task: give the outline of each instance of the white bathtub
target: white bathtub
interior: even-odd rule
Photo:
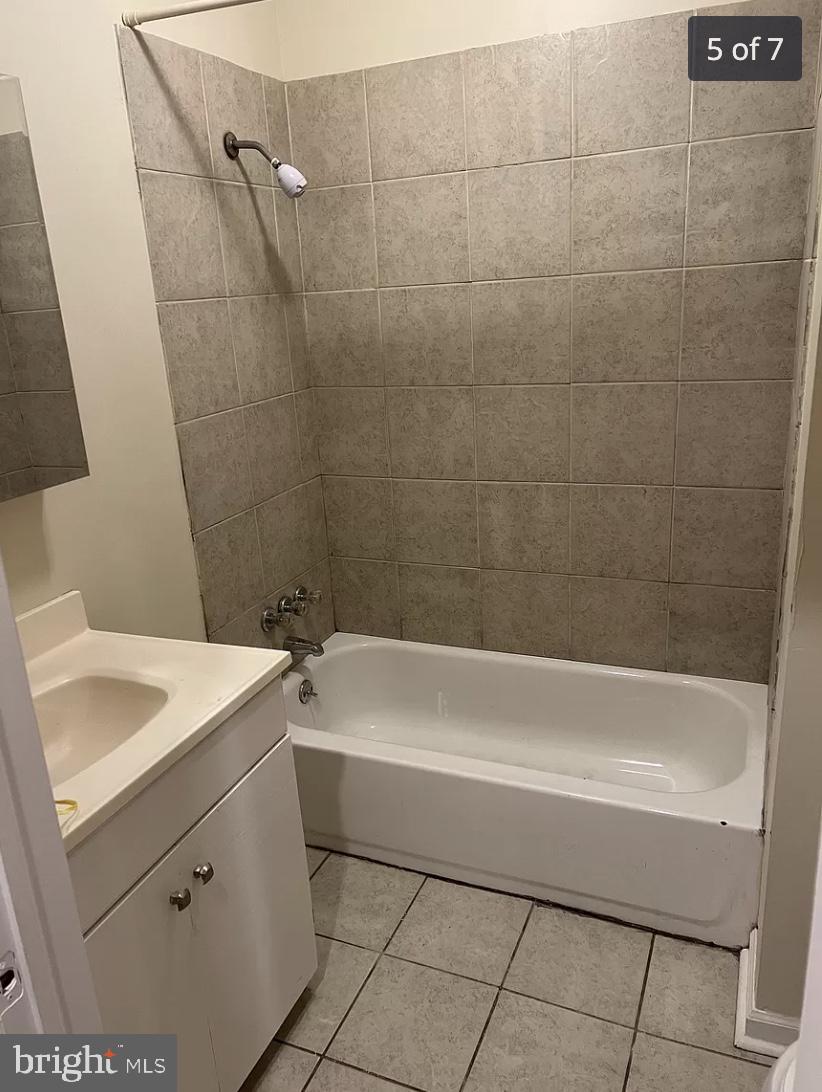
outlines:
[[[747,945],[756,912],[760,862],[767,689],[761,685],[339,634],[328,639],[324,658],[307,660],[286,677],[285,686],[307,841],[315,844],[488,887],[529,896],[732,947]],[[319,694],[303,706],[296,693],[303,678],[310,678]]]

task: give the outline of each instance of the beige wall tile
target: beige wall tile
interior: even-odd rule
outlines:
[[[321,473],[321,467],[319,453],[319,433],[320,423],[318,417],[314,389],[307,389],[296,392],[294,397],[302,470],[302,480],[307,481]]]
[[[158,314],[170,390],[176,421],[182,421],[234,407],[240,400],[228,307],[226,300],[205,300],[158,304]]]
[[[246,403],[274,397],[290,392],[292,388],[288,338],[283,297],[275,295],[237,297],[229,301],[229,308],[241,399]]]
[[[324,474],[346,474],[384,476],[388,474],[388,458],[386,428],[385,393],[382,388],[320,388],[315,391],[315,402],[321,467]]]
[[[246,511],[195,535],[194,540],[206,625],[209,632],[218,629],[247,610],[262,597],[264,584],[261,563],[260,548],[254,511]]]
[[[274,263],[276,286],[277,291],[284,293],[303,291],[303,281],[302,264],[297,216],[297,203],[285,195],[278,187],[273,190],[275,212],[277,224],[277,248]]]
[[[214,183],[204,179],[140,171],[139,177],[156,300],[192,299],[222,296],[226,294]]]
[[[298,484],[303,476],[294,399],[291,394],[249,405],[243,411],[246,430],[254,500],[257,504]]]
[[[76,397],[73,391],[41,391],[20,393],[17,397],[25,426],[25,434],[33,464],[38,467],[86,467],[86,457],[84,441]]]
[[[324,476],[323,489],[329,544],[329,552],[333,555],[370,559],[390,559],[394,557],[394,537],[391,480],[384,478]]]
[[[683,60],[683,51],[686,47],[688,11],[674,14],[634,20],[578,30],[573,32],[575,153],[581,155],[680,143],[689,139],[690,84]]]
[[[367,69],[366,78],[373,176],[376,180],[446,172],[465,168],[465,138],[461,55],[453,53]]]
[[[475,382],[485,384],[530,383],[564,383],[570,378],[570,278],[553,278],[476,283],[471,286]]]
[[[677,672],[766,683],[768,677],[775,597],[771,591],[686,585],[670,585],[670,625],[668,651],[668,669]]]
[[[43,220],[39,193],[28,135],[21,131],[0,133],[0,153],[3,163],[3,173],[0,179],[0,225],[13,225]]]
[[[569,547],[569,487],[564,485],[506,482],[478,482],[478,497],[480,562],[483,568],[517,570],[534,572],[563,573],[568,569]]]
[[[392,473],[399,477],[472,479],[476,477],[475,469],[473,392],[470,387],[412,387],[408,388],[390,388],[386,390]]]
[[[197,532],[252,507],[252,492],[245,429],[241,410],[232,410],[176,426],[179,448],[192,529]]]
[[[738,262],[752,262],[802,258],[808,184],[811,163],[812,133],[803,131],[712,141],[692,145],[690,160],[686,265]]]
[[[631,486],[573,485],[571,489],[571,572],[582,575],[652,580],[668,580],[671,531],[671,489],[666,487]]]
[[[478,477],[484,480],[541,481],[566,481],[568,477],[569,427],[569,387],[565,385],[481,387],[475,388]]]
[[[800,262],[779,262],[714,268],[688,269],[685,274],[681,375],[683,379],[790,379],[793,375],[797,311],[801,270]]]
[[[677,146],[574,160],[573,168],[574,213],[572,271],[579,272],[664,268],[679,266],[682,260],[686,181],[687,147]]]
[[[37,310],[59,307],[59,302],[52,267],[48,242],[43,224],[32,223],[13,226],[0,227],[0,304],[5,312]]]
[[[262,77],[260,73],[254,72],[204,52],[201,57],[214,178],[271,185],[272,169],[262,156],[250,151],[243,152],[233,161],[225,152],[223,141],[226,130],[243,139],[267,140],[267,120]]]
[[[471,252],[471,277],[477,280],[517,277],[535,277],[561,274],[570,272],[569,235],[570,209],[570,169],[568,160],[494,168],[472,172],[468,176]]]
[[[0,153],[3,163],[3,173],[0,179],[0,225],[9,225],[43,221],[39,192],[28,134],[21,131],[0,133]]]
[[[726,16],[783,15],[798,15],[802,17],[803,63],[803,77],[800,81],[726,83],[694,82],[693,121],[693,140],[811,127],[814,123],[814,91],[818,60],[820,27],[820,8],[814,0],[749,0],[742,3],[723,5],[721,15]],[[713,8],[699,10],[699,15],[715,15]]]
[[[304,295],[286,295],[284,298],[285,312],[292,380],[294,391],[309,387],[310,381],[304,299]]]
[[[279,287],[279,263],[276,221],[272,189],[265,187],[219,182],[215,184],[228,292],[229,296],[272,293]]]
[[[374,251],[374,210],[370,185],[361,185],[321,190],[308,189],[300,199],[298,211],[304,280],[306,291],[338,290],[373,287],[377,284]]]
[[[282,161],[293,162],[293,158],[288,118],[288,111],[286,99],[286,85],[283,81],[263,74],[263,88],[271,149]]]
[[[679,350],[682,280],[681,271],[670,271],[605,274],[577,277],[573,281],[573,378],[577,381],[595,382],[600,381],[672,380],[677,378]]]
[[[470,50],[463,55],[465,87],[467,159],[469,169],[565,157],[570,154],[570,34],[554,34]]]
[[[402,624],[402,637],[406,640],[472,648],[481,647],[480,570],[439,566],[400,564],[399,570]]]
[[[311,379],[313,386],[382,385],[382,362],[378,300],[376,290],[359,292],[311,293],[306,298],[306,307]]]
[[[370,181],[370,167],[366,113],[364,77],[362,71],[353,71],[287,83],[287,94],[295,163],[314,188]]]
[[[316,478],[276,497],[259,506],[256,511],[266,589],[276,589],[326,557],[328,552],[321,483],[320,479]]]
[[[572,480],[576,482],[633,484],[670,484],[673,477],[676,385],[667,383],[615,383],[608,384],[574,385],[572,389],[571,454]]]
[[[571,658],[579,660],[665,670],[668,587],[665,583],[634,580],[598,579],[583,577],[571,577]]]
[[[10,393],[0,396],[0,473],[5,474],[30,467],[31,460],[17,393]]]
[[[393,486],[394,524],[396,539],[396,556],[399,561],[431,564],[477,566],[479,562],[477,520],[477,486],[472,482],[394,479]]]
[[[465,174],[451,174],[427,178],[418,178],[377,184],[374,188],[379,276],[381,285],[389,286],[454,282],[468,280],[468,232],[466,184]]]
[[[677,488],[675,492],[671,565],[671,579],[680,583],[707,584],[754,588],[776,588],[783,501],[782,490],[746,490]]]
[[[67,390],[73,388],[73,379],[60,310],[43,310],[4,315],[0,328],[0,357],[5,362],[9,353],[13,368],[14,384],[18,391],[43,390]],[[4,324],[6,337],[2,336]],[[0,363],[0,372],[4,370]]]
[[[121,26],[117,33],[137,165],[144,168],[209,176],[212,171],[199,52],[152,34],[137,33]]]
[[[15,385],[8,339],[8,318],[0,313],[0,395],[15,393]],[[24,314],[50,314],[53,312],[33,312]]]
[[[791,407],[791,382],[683,383],[680,390],[676,464],[676,482],[680,485],[781,488],[783,483],[786,450]]]
[[[529,573],[483,570],[481,576],[481,592],[483,648],[500,651],[540,656],[567,657],[569,645],[568,611],[569,594],[567,577]]]
[[[386,384],[403,386],[468,384],[472,383],[471,306],[468,285],[457,285],[387,289],[380,291],[380,308]]]
[[[401,630],[398,573],[396,564],[391,562],[354,560],[347,558],[331,558],[336,626],[339,631],[399,639]]]

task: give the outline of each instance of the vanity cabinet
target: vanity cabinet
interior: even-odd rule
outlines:
[[[105,1029],[112,1032],[177,1032],[181,1092],[236,1092],[301,993],[316,966],[309,886],[291,743],[286,735],[237,782],[87,934],[86,943]],[[182,895],[174,906],[170,900],[175,893]]]

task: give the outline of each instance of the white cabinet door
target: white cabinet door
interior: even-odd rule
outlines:
[[[290,738],[285,738],[263,758],[187,837],[183,843],[193,897],[191,909],[195,936],[196,961],[203,1001],[208,1010],[215,1059],[221,1092],[236,1092],[269,1043],[317,967],[306,859]],[[191,874],[198,865],[211,865],[214,876],[204,884]]]
[[[170,893],[189,887],[194,895],[191,877],[182,869],[177,850],[160,862],[86,937],[86,949],[92,969],[104,1030],[110,1033],[170,1033],[178,1035],[178,1085],[180,1092],[217,1092],[218,1088],[206,1010],[193,969],[196,957],[190,907],[179,912],[169,901]]]

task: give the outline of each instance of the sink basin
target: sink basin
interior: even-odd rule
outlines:
[[[46,689],[33,698],[50,778],[54,785],[64,782],[108,754],[146,725],[167,703],[169,695],[165,689],[144,682],[99,674],[79,676]]]
[[[77,807],[61,824],[64,845],[68,853],[280,675],[291,662],[288,652],[91,630],[79,592],[73,591],[18,617],[17,622],[54,798],[77,801]]]

